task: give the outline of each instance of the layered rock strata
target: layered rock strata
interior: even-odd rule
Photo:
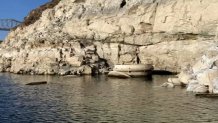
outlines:
[[[16,73],[39,74],[81,74],[104,73],[115,64],[153,64],[155,70],[163,70],[173,72],[179,72],[182,66],[193,65],[203,54],[209,48],[217,44],[216,38],[217,32],[218,16],[216,12],[218,1],[214,0],[207,1],[203,0],[120,0],[113,1],[108,0],[61,0],[57,5],[52,8],[44,10],[40,18],[32,24],[25,26],[21,26],[10,32],[5,41],[1,44],[0,59],[0,70]]]

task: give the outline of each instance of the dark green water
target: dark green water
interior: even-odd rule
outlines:
[[[145,122],[152,123],[195,123],[203,122],[201,123],[209,122],[218,123],[218,99],[200,98],[195,98],[193,94],[186,93],[185,89],[180,88],[168,89],[159,87],[159,85],[167,80],[168,76],[153,76],[153,80],[145,80],[144,78],[124,79],[118,79],[108,78],[104,76],[94,77],[87,76],[81,77],[75,77],[41,76],[25,76],[10,74],[0,74],[0,122],[4,123],[72,123],[141,123]],[[46,80],[49,82],[47,85],[29,86],[24,85],[23,83],[31,81],[39,81],[42,80]]]

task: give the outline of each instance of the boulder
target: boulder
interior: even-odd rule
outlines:
[[[207,69],[209,70],[205,70],[204,72],[197,74],[197,80],[199,83],[199,84],[203,85],[212,86],[211,83],[212,81],[218,77],[218,69]]]
[[[174,83],[172,84],[176,86],[181,86],[182,84],[178,78],[168,78],[168,82],[170,83]]]
[[[191,80],[188,84],[188,85],[186,90],[190,92],[193,92],[199,85],[198,81],[194,80]]]
[[[199,84],[198,81],[194,80],[191,80],[189,84],[188,83],[187,91],[197,93],[207,93],[208,91],[208,87],[204,85]]]
[[[181,73],[180,71],[180,74],[178,76],[179,81],[184,84],[188,84],[191,79],[193,79],[193,77],[190,73],[182,71]]]
[[[192,91],[195,93],[207,93],[208,91],[208,87],[207,87],[203,85],[197,85],[197,87]]]
[[[86,65],[84,66],[82,66],[82,70],[81,74],[86,75],[91,75],[92,73],[92,68]]]
[[[199,73],[207,69],[213,68],[212,67],[213,63],[211,62],[210,61],[206,56],[202,56],[201,60],[198,61],[192,68],[193,72],[197,74],[198,73]]]
[[[170,88],[174,88],[176,86],[174,84],[170,82],[165,82],[167,83],[164,83],[160,86],[163,87]]]

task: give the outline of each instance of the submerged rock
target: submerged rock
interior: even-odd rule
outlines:
[[[182,85],[181,80],[180,82],[178,78],[170,78],[169,77],[168,82],[173,84],[175,86],[181,86]]]
[[[132,77],[143,77],[150,76],[151,75],[151,71],[148,71],[144,72],[121,72],[124,73]]]
[[[174,84],[170,82],[165,82],[167,83],[164,83],[160,86],[163,87],[170,88],[174,88],[176,86]]]

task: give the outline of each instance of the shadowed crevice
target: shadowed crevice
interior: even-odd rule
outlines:
[[[123,8],[126,4],[126,0],[123,0],[121,4],[120,3],[120,8]]]
[[[156,75],[176,75],[177,73],[170,72],[170,71],[159,70],[155,70],[151,72],[153,73],[151,74]]]

